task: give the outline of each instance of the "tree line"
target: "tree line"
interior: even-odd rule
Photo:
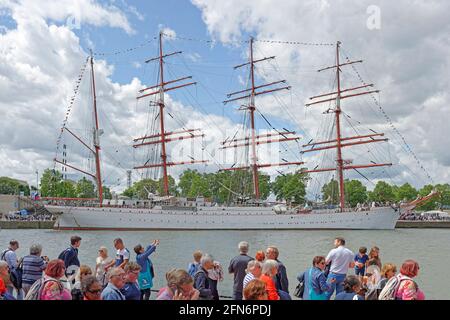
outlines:
[[[172,195],[191,198],[202,196],[218,203],[229,203],[241,200],[244,201],[253,198],[253,179],[251,170],[221,171],[213,173],[201,173],[196,170],[188,169],[181,174],[178,184],[173,177],[169,176],[169,193]],[[426,196],[434,189],[440,191],[438,195],[417,209],[423,210],[432,210],[443,206],[450,206],[450,184],[426,185],[418,190],[408,183],[399,186],[390,184],[384,181],[378,181],[371,192],[358,180],[345,180],[344,184],[345,192],[345,201],[348,206],[355,207],[358,203],[362,204],[374,202],[382,204],[390,204],[413,200],[420,196]],[[306,186],[309,179],[308,175],[299,170],[297,172],[279,175],[271,183],[269,175],[259,172],[259,180],[260,198],[265,201],[272,193],[278,201],[284,201],[292,205],[314,204],[306,196]],[[46,197],[81,198],[93,198],[97,197],[96,185],[90,180],[83,178],[77,181],[63,179],[63,175],[59,171],[48,169],[42,175],[40,187],[41,196]],[[162,178],[158,180],[144,179],[136,182],[121,194],[130,198],[147,199],[149,193],[163,195],[163,182]],[[322,203],[329,205],[338,205],[339,199],[338,182],[334,179],[322,186],[321,193]],[[29,187],[22,184],[13,179],[2,177],[0,181],[0,194],[18,194],[18,190],[23,191],[29,196]],[[104,187],[104,199],[111,199],[112,195],[108,187]]]

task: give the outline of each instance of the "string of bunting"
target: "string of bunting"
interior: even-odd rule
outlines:
[[[135,51],[149,45],[151,43],[157,39],[157,37],[154,37],[142,43],[135,47],[130,48],[122,50],[109,53],[94,53],[93,55],[97,57],[106,56],[111,56],[125,54],[130,52]]]
[[[70,99],[69,104],[66,111],[65,117],[61,126],[60,132],[57,141],[55,159],[57,155],[58,155],[63,133],[68,121],[69,116],[73,106],[76,98],[79,92],[80,85],[82,80],[89,61],[90,57],[87,57],[86,60],[80,70],[80,72],[75,83],[73,94]],[[55,170],[56,163],[54,163],[54,168]]]
[[[420,168],[422,169],[430,181],[434,184],[434,180],[433,179],[423,165],[415,153],[406,141],[404,137],[400,132],[395,126],[393,122],[389,116],[382,107],[378,100],[377,100],[373,94],[370,94],[371,97],[377,107],[378,107],[388,123],[393,130],[401,139],[406,147],[408,152],[412,155],[415,160]],[[362,83],[364,85],[366,84],[362,77],[354,65],[351,65],[351,66],[353,70],[356,74],[359,79]],[[349,57],[346,57],[347,62],[351,62],[350,61]]]

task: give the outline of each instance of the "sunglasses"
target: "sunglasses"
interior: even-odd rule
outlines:
[[[88,290],[88,292],[94,294],[98,294],[102,292],[102,290],[100,289],[96,290]]]

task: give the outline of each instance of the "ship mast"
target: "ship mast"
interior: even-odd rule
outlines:
[[[181,51],[165,54],[163,50],[163,32],[159,32],[159,56],[145,61],[147,63],[155,61],[159,61],[159,84],[138,91],[143,95],[137,97],[138,100],[147,97],[155,95],[159,95],[158,103],[154,104],[150,103],[151,106],[159,106],[160,130],[160,134],[148,135],[134,139],[135,144],[132,146],[135,148],[156,144],[161,144],[161,163],[155,164],[145,165],[134,167],[134,169],[143,169],[161,167],[163,168],[163,179],[164,195],[169,196],[169,184],[167,168],[171,166],[187,164],[202,163],[206,163],[206,160],[196,160],[180,162],[167,162],[166,142],[188,139],[200,137],[204,137],[204,134],[197,134],[193,133],[202,130],[198,129],[191,129],[169,132],[165,132],[164,113],[165,104],[164,97],[165,92],[196,84],[196,82],[191,82],[167,88],[166,85],[192,78],[192,76],[185,77],[165,82],[164,73],[164,58],[182,53]],[[185,136],[167,137],[170,136],[177,135],[181,133],[189,133]],[[150,93],[143,93],[150,90]]]
[[[96,181],[98,194],[99,206],[102,207],[103,199],[103,188],[101,176],[100,155],[100,139],[101,131],[99,128],[99,124],[97,108],[96,93],[95,77],[94,70],[94,61],[92,51],[91,52],[90,60],[91,72],[91,82],[93,97],[93,111],[94,115],[93,134],[93,141],[94,149],[92,148],[72,131],[66,127],[62,128],[70,134],[92,152],[94,156],[96,169],[94,174],[85,171],[71,165],[67,164],[66,160],[61,161],[55,158],[54,161],[63,165],[64,166],[68,167],[87,175],[91,177]]]
[[[229,98],[234,95],[250,92],[250,94],[227,100],[225,100],[223,104],[244,99],[249,99],[248,105],[240,108],[240,110],[248,110],[250,114],[250,121],[251,137],[247,137],[243,139],[237,139],[222,142],[223,146],[227,143],[234,143],[232,144],[221,147],[221,149],[242,147],[251,145],[251,167],[235,167],[222,169],[221,171],[242,170],[252,169],[254,197],[257,201],[260,198],[258,168],[275,166],[298,165],[303,164],[303,162],[287,162],[272,164],[259,164],[257,154],[257,145],[262,144],[295,140],[299,140],[299,137],[295,136],[286,137],[289,135],[295,135],[295,132],[284,131],[274,134],[256,135],[255,124],[255,112],[256,108],[255,99],[256,96],[282,90],[289,90],[291,86],[285,86],[262,91],[256,91],[256,90],[264,87],[268,87],[281,83],[285,84],[286,80],[278,81],[257,86],[255,86],[255,64],[264,61],[274,59],[276,56],[266,57],[261,59],[255,60],[253,50],[254,40],[252,36],[249,42],[250,46],[249,51],[249,61],[243,64],[233,67],[236,69],[249,65],[250,69],[251,87],[247,89],[231,93],[226,96]],[[268,139],[272,136],[281,136],[284,138],[274,139]],[[247,141],[244,143],[236,143],[240,141]],[[267,140],[259,140],[264,137]]]
[[[304,170],[305,173],[310,173],[332,171],[337,171],[338,178],[340,211],[344,211],[345,206],[344,170],[386,166],[391,166],[393,163],[383,163],[379,164],[374,162],[372,164],[356,165],[351,165],[351,161],[344,160],[342,156],[342,148],[357,145],[378,142],[385,142],[389,139],[377,139],[373,137],[384,136],[384,133],[378,133],[342,138],[340,117],[342,112],[341,105],[341,101],[347,98],[379,92],[379,90],[371,90],[363,92],[359,92],[352,94],[342,95],[342,93],[369,87],[373,87],[373,84],[366,84],[356,87],[342,90],[340,75],[342,66],[350,65],[363,62],[362,60],[339,63],[341,41],[336,42],[336,65],[317,70],[321,72],[325,70],[336,69],[337,91],[316,96],[309,98],[316,101],[306,104],[307,107],[317,104],[328,102],[335,101],[336,105],[336,109],[327,111],[324,113],[335,113],[336,131],[336,139],[327,141],[311,142],[302,147],[311,147],[311,149],[302,151],[304,153],[336,148],[337,152],[336,164],[336,168],[325,168],[310,170]],[[334,96],[330,98],[317,100],[315,99],[319,98],[328,97],[328,96]],[[348,142],[342,142],[356,139],[360,141]],[[326,145],[322,147],[315,147],[318,145]],[[330,143],[336,143],[331,146]]]

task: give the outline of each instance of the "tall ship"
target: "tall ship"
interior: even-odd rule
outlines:
[[[366,85],[350,88],[341,89],[341,68],[361,61],[340,61],[340,42],[336,42],[336,65],[318,71],[335,71],[337,87],[336,91],[312,97],[307,107],[322,103],[330,103],[334,106],[325,112],[335,114],[335,137],[325,141],[311,141],[303,146],[303,153],[316,152],[329,149],[336,149],[335,166],[309,169],[303,168],[304,162],[289,162],[283,159],[282,163],[262,163],[258,158],[258,146],[265,144],[299,140],[293,131],[285,130],[261,134],[256,134],[254,112],[258,112],[256,97],[278,91],[291,89],[284,80],[259,85],[255,84],[255,64],[275,57],[255,59],[253,50],[254,38],[249,39],[249,60],[235,68],[247,66],[249,70],[250,87],[230,94],[224,103],[244,101],[239,109],[248,112],[249,133],[242,138],[223,141],[221,148],[237,150],[241,147],[248,148],[248,165],[224,168],[224,171],[246,170],[252,173],[253,198],[229,204],[218,204],[201,197],[190,199],[175,196],[170,194],[168,170],[173,166],[203,163],[207,161],[193,159],[182,161],[168,160],[167,144],[173,141],[203,137],[201,130],[182,128],[172,131],[165,130],[165,93],[174,90],[195,84],[195,82],[185,82],[193,77],[184,77],[173,80],[165,80],[164,63],[166,58],[182,52],[164,53],[163,48],[163,32],[159,36],[159,56],[145,62],[159,62],[158,84],[141,90],[137,99],[157,98],[150,105],[159,110],[158,119],[159,132],[134,139],[133,148],[137,149],[158,144],[159,154],[154,164],[147,162],[133,168],[139,170],[158,168],[162,169],[163,194],[155,195],[150,193],[147,199],[133,200],[103,199],[103,192],[100,157],[100,134],[94,73],[94,61],[92,53],[90,57],[92,100],[94,119],[92,141],[87,143],[68,128],[62,128],[87,148],[95,161],[95,173],[87,172],[56,158],[54,162],[92,177],[96,182],[98,199],[86,199],[82,202],[71,199],[47,198],[45,206],[47,210],[59,216],[54,228],[60,230],[286,230],[309,229],[394,229],[402,208],[398,206],[359,206],[355,208],[348,208],[345,200],[344,173],[348,170],[387,166],[391,166],[391,163],[354,164],[343,157],[343,149],[357,145],[387,141],[383,133],[370,133],[354,136],[343,136],[341,118],[342,110],[341,101],[354,97],[375,92],[374,90],[361,90],[374,85]],[[288,166],[302,166],[300,173],[309,174],[334,171],[337,177],[339,193],[339,207],[292,206],[281,203],[271,203],[260,200],[259,171],[265,167]]]

